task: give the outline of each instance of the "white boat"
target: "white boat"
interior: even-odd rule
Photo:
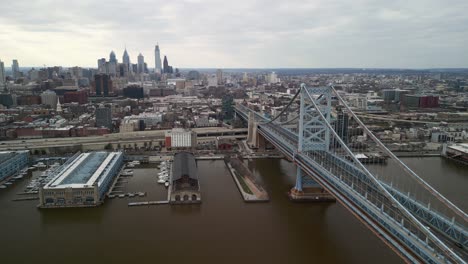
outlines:
[[[162,184],[166,182],[165,180],[161,179],[157,181],[157,182]]]
[[[130,163],[125,167],[131,168],[135,167],[135,165],[131,163]]]
[[[3,189],[8,188],[4,185],[0,185],[0,189]]]
[[[44,163],[40,162],[36,163],[38,164],[33,165],[34,167],[39,168],[43,168],[47,167]]]
[[[165,187],[168,187],[170,185],[169,182],[166,181],[165,183]]]

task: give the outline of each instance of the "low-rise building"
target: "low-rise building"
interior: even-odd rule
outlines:
[[[200,185],[199,184],[197,167],[195,158],[192,153],[184,152],[180,152],[174,155],[174,161],[172,166],[171,189],[170,202],[173,204],[182,204],[201,203]]]
[[[53,179],[48,183],[39,189],[39,196],[40,202],[39,207],[44,208],[69,207],[87,207],[100,205],[103,201],[108,190],[123,164],[123,153],[119,152],[107,152],[101,151],[87,153],[77,154],[71,158],[57,170],[53,172],[56,175],[49,175]]]
[[[25,151],[4,151],[0,152],[0,182],[9,177],[17,173],[29,164],[29,151],[23,150]]]

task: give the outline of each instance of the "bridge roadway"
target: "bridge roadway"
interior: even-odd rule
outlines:
[[[370,184],[369,179],[365,174],[348,161],[327,152],[297,153],[297,147],[298,135],[289,130],[270,124],[260,123],[258,127],[261,134],[277,148],[283,152],[287,157],[293,160],[313,178],[337,198],[337,200],[347,208],[389,245],[393,248],[410,247],[410,252],[417,252],[418,257],[424,256],[424,260],[430,263],[438,263],[424,237],[414,235],[409,231],[410,227],[403,223],[403,219],[399,223],[393,218],[397,218],[392,211],[386,212],[382,209],[394,207],[377,188],[369,188]],[[436,228],[438,238],[448,244],[465,260],[468,256],[466,251],[457,248],[457,244],[450,240],[466,241],[466,231],[461,227],[453,228],[447,233],[445,227],[454,225],[450,221],[432,212],[425,207],[403,195],[384,183],[385,188],[401,203],[427,225],[437,227],[441,225],[433,226],[434,221],[442,225],[441,232]],[[341,175],[338,180],[331,169],[327,170],[324,163],[329,162],[338,167]],[[242,118],[248,119],[247,113],[236,107],[236,113],[240,114]],[[404,258],[417,263],[412,254],[405,254]],[[264,117],[253,111],[260,120],[266,120]],[[274,133],[281,134],[281,141],[276,137]],[[381,208],[374,206],[381,201]],[[368,197],[367,193],[374,193]],[[405,251],[396,250],[397,253]],[[403,244],[397,241],[401,240]]]
[[[162,141],[166,132],[171,130],[151,130],[149,131],[141,131],[121,133],[107,134],[102,136],[80,137],[54,138],[23,139],[17,140],[2,141],[0,144],[0,150],[12,150],[35,149],[57,147],[64,147],[80,145],[100,145],[110,143],[132,144],[134,143],[158,140]],[[219,136],[222,137],[236,138],[245,136],[247,132],[247,128],[239,128],[233,129],[222,127],[209,127],[205,128],[194,128],[193,131],[197,132],[197,137],[203,139],[214,138]]]

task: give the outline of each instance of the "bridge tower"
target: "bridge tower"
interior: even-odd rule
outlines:
[[[327,152],[330,148],[330,131],[325,122],[321,117],[310,98],[314,98],[316,104],[328,123],[331,119],[331,106],[332,92],[331,87],[313,87],[307,88],[303,83],[301,86],[300,102],[298,144],[298,153],[304,153],[311,151],[322,151]],[[296,176],[296,183],[289,193],[290,198],[294,200],[315,201],[334,201],[335,199],[328,193],[314,180],[303,173],[302,169],[298,165]]]

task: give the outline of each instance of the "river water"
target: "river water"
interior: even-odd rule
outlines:
[[[83,208],[40,210],[36,208],[38,201],[11,202],[27,183],[27,178],[0,193],[0,263],[205,263],[402,263],[398,256],[338,203],[320,204],[308,204],[292,203],[286,198],[286,193],[294,183],[295,166],[284,160],[256,160],[248,164],[260,178],[272,200],[268,203],[248,204],[244,203],[223,161],[198,161],[198,167],[203,201],[201,205],[185,206],[175,206],[163,205],[147,207],[127,207],[128,199],[107,200],[103,206],[95,208]],[[405,162],[441,192],[460,206],[467,208],[468,169],[440,158],[405,158]],[[135,169],[135,174],[124,187],[125,192],[144,191],[148,193],[147,197],[131,200],[162,200],[166,198],[165,188],[157,184],[154,168]]]

